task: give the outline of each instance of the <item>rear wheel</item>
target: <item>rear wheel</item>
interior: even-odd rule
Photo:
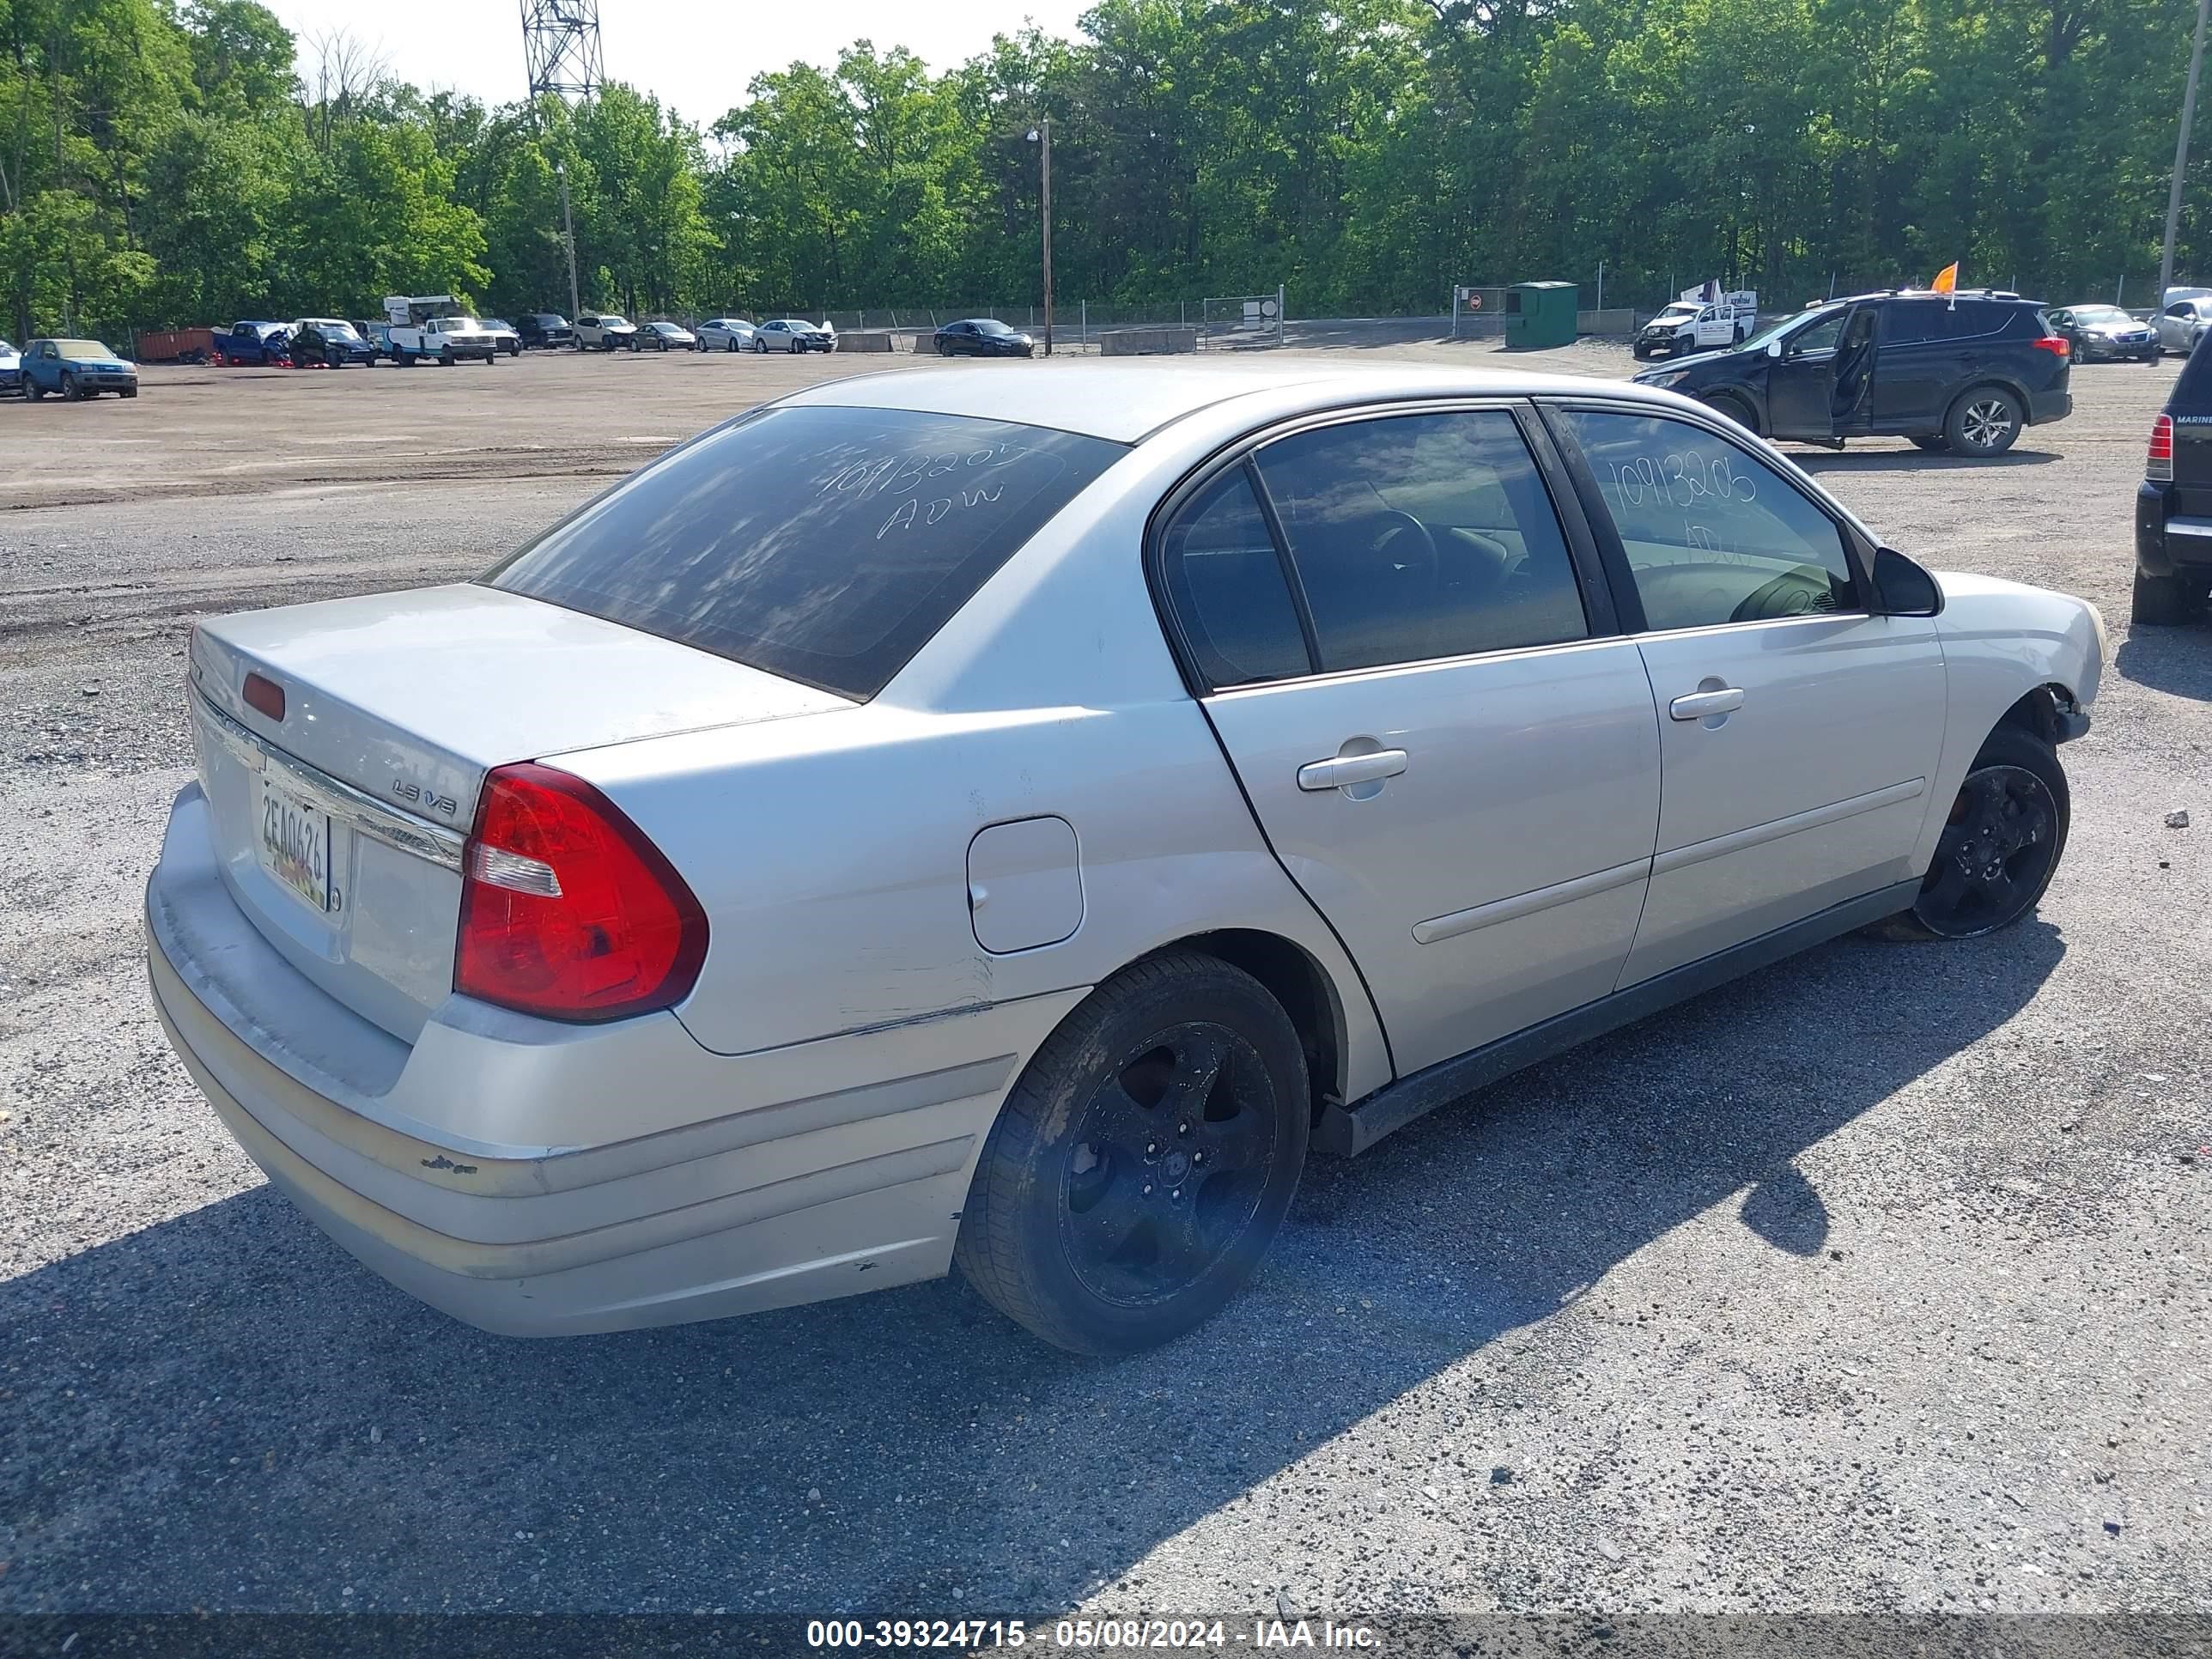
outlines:
[[[1986,386],[1970,389],[1954,403],[1945,422],[1944,435],[1954,452],[1977,458],[1992,458],[2010,449],[2023,427],[2024,413],[2016,397],[2000,386]]]
[[[1297,1030],[1266,989],[1244,972],[1200,953],[1174,951],[1127,968],[1094,992],[1033,1057],[989,1133],[962,1218],[955,1255],[963,1273],[994,1305],[1047,1341],[1077,1352],[1132,1352],[1180,1336],[1219,1310],[1249,1280],[1285,1214],[1305,1159],[1310,1117],[1306,1070]]]
[[[1951,446],[1947,436],[1938,434],[1912,436],[1910,441],[1916,447],[1929,453],[1947,453]]]
[[[2133,578],[2131,619],[2137,625],[2162,626],[2182,625],[2195,620],[2203,610],[2203,592],[2197,584],[2184,577],[2149,575],[2138,569]]]
[[[1926,878],[1911,908],[1881,926],[1887,936],[1905,939],[1978,938],[2015,923],[2033,910],[2048,887],[2065,846],[2070,823],[2070,797],[2067,781],[2054,749],[2023,729],[2003,725],[1987,738],[1954,799]]]

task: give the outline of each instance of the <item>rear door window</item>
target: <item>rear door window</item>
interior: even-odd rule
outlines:
[[[1898,302],[1883,307],[1883,343],[1894,346],[1927,343],[1939,337],[1938,316],[1944,307],[1935,302],[1912,301]]]
[[[1559,643],[1589,634],[1573,565],[1550,496],[1512,415],[1502,410],[1401,416],[1325,426],[1278,440],[1257,452],[1256,467],[1279,518],[1310,614],[1322,670],[1333,672]]]
[[[1126,451],[1123,446],[1087,435],[963,416],[871,408],[769,408],[720,428],[662,457],[488,572],[486,583],[636,629],[858,700],[871,698],[1035,532]]]

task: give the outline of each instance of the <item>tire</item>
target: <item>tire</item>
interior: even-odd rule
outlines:
[[[1632,357],[1638,362],[1649,362],[1651,356],[1650,349],[1640,343],[1632,346]]]
[[[441,366],[449,368],[453,366],[454,359],[451,350],[441,350],[437,360]]]
[[[1954,400],[1946,417],[1943,434],[1953,452],[1972,458],[1989,459],[2002,454],[2013,446],[2024,425],[2024,412],[2016,396],[1997,386],[1982,386],[1969,389]]]
[[[2203,610],[2203,594],[2194,583],[2179,576],[2153,576],[2137,569],[2133,579],[2131,620],[2136,625],[2159,626],[2182,626],[2197,619]]]
[[[60,394],[64,401],[82,401],[83,392],[74,375],[64,374],[59,377]]]
[[[395,354],[394,360],[397,365],[404,368],[410,368],[416,364],[417,354],[404,350]]]
[[[764,341],[757,334],[753,343],[753,349],[757,355],[765,355],[768,349]]]
[[[2021,727],[2002,724],[1987,738],[1962,784],[1914,907],[1875,927],[1881,935],[1903,941],[1982,938],[2020,921],[2034,909],[2048,886],[2063,852],[2070,825],[2070,795],[2065,774],[2052,747]]]
[[[1747,431],[1756,434],[1759,429],[1756,413],[1745,399],[1729,393],[1719,393],[1703,400],[1708,408],[1735,422]]]
[[[125,399],[135,399],[138,395],[138,388],[133,386],[121,391],[118,395]]]
[[[25,392],[30,401],[42,401],[47,394],[44,387],[35,381],[27,379],[24,383]]]
[[[1100,1355],[1135,1352],[1180,1336],[1216,1313],[1248,1283],[1287,1211],[1306,1157],[1311,1110],[1299,1036],[1279,1003],[1251,976],[1209,956],[1175,950],[1138,963],[1106,981],[1073,1012],[1030,1061],[988,1135],[963,1215],[955,1255],[963,1273],[990,1303],[1047,1342],[1075,1352]]]
[[[1950,447],[1949,439],[1942,434],[1911,436],[1909,441],[1917,448],[1928,453],[1948,453]]]
[[[734,355],[738,349],[736,336],[732,335],[727,337],[726,346],[726,352]]]

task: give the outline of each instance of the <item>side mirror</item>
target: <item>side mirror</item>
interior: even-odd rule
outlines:
[[[1768,341],[1766,347],[1766,355],[1771,358],[1779,360],[1784,355],[1784,343],[1779,337]]]
[[[1875,591],[1871,608],[1877,614],[1905,617],[1935,617],[1944,608],[1944,597],[1940,586],[1929,572],[1905,555],[1886,546],[1876,549],[1871,576]]]

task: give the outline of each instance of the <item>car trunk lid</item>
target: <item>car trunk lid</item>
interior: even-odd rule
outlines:
[[[319,603],[215,619],[195,631],[191,660],[195,734],[202,781],[228,885],[263,934],[322,989],[408,1041],[449,990],[460,890],[459,854],[487,771],[503,763],[697,729],[849,708],[848,700],[689,647],[521,595],[467,584]]]

